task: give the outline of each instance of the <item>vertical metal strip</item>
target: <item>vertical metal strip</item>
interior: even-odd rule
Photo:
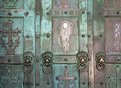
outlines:
[[[40,22],[41,12],[40,14],[41,9],[40,4],[41,6],[41,1],[39,0],[35,0],[35,12],[36,16],[35,21],[36,22],[35,25],[36,23],[35,28],[35,88],[41,88],[41,81],[40,72],[41,70],[40,65],[41,61],[40,56],[41,53],[40,48],[41,50],[40,41],[41,41],[40,38],[40,30],[41,32],[40,27]]]
[[[48,13],[51,8],[52,10],[52,0],[41,0],[42,11],[41,9],[42,13],[41,20],[41,55],[43,52],[50,51],[51,51],[51,47],[52,37],[52,21],[51,17],[50,17],[46,14]],[[41,73],[41,79],[42,77],[41,81],[42,79],[41,87],[44,88],[53,88],[53,75],[52,74],[54,73],[48,73],[50,74],[44,73],[42,70]],[[41,68],[43,68],[43,63],[41,63]]]
[[[93,49],[93,0],[87,0],[87,9],[88,7],[87,12],[87,17],[88,15],[87,19],[87,23],[88,27],[87,25],[88,29],[87,27],[88,31],[88,36],[87,34],[88,38],[88,45],[89,59],[89,83],[88,84],[89,88],[94,88],[94,64],[95,60],[94,62]]]
[[[25,10],[24,15],[25,15],[24,18],[24,52],[29,51],[33,52],[34,54],[35,52],[35,47],[34,49],[35,45],[35,38],[34,40],[35,34],[34,35],[35,31],[34,33],[35,29],[35,0],[24,0],[24,12]],[[32,72],[28,73],[29,74],[24,73],[24,88],[34,88],[35,83],[34,70],[34,62],[33,64],[34,59],[31,63],[33,65],[33,69]],[[26,45],[27,41],[28,43],[27,38],[30,39],[31,42],[28,44],[32,44],[30,46]]]
[[[87,44],[88,44],[87,31],[87,12],[86,14],[87,10],[87,0],[79,0],[79,8],[84,11],[86,12],[80,16],[79,21],[79,36],[80,40],[78,41],[80,41],[79,45],[80,49],[80,51],[84,51],[88,53],[88,49]],[[87,61],[86,67],[84,71],[80,70],[80,88],[88,88],[88,63]]]
[[[42,15],[41,20],[42,18],[41,23],[41,51],[42,53],[46,51],[51,51],[51,47],[52,35],[52,22],[51,18],[47,15],[47,11],[48,13],[49,11],[50,10],[52,6],[50,5],[52,5],[52,1],[50,0],[41,0],[42,4],[42,8],[41,12],[42,10]]]
[[[93,55],[94,61],[94,68],[92,69],[96,69],[94,71],[94,78],[95,76],[94,81],[94,88],[98,88],[96,87],[101,88],[105,88],[105,70],[99,71],[98,70],[96,66],[96,65],[95,61],[96,63],[95,58],[96,53],[101,52],[99,51],[105,52],[105,40],[104,42],[105,35],[104,37],[105,33],[104,35],[105,30],[104,32],[104,27],[105,21],[104,23],[104,18],[105,17],[101,16],[101,12],[104,8],[104,0],[94,0],[94,11],[93,9],[94,13],[93,28],[94,26],[93,30],[94,40],[94,55],[93,53],[94,57]]]

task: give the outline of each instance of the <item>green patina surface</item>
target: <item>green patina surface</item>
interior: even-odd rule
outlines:
[[[121,46],[120,44],[121,40],[120,32],[121,26],[121,18],[120,20],[121,13],[120,8],[121,10],[121,0],[0,0],[0,88],[121,88],[121,76],[120,78],[121,72],[121,56],[120,58]]]

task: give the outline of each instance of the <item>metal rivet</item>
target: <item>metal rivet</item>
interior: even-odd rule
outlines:
[[[85,85],[85,82],[81,83],[84,85]]]
[[[8,15],[11,16],[13,14],[10,12],[8,12]]]
[[[56,80],[58,80],[58,77],[56,77]]]
[[[38,58],[36,61],[37,62],[39,62]]]
[[[120,59],[117,59],[117,61],[120,61]]]
[[[112,77],[109,76],[108,78],[110,79]]]
[[[103,82],[100,82],[100,85],[103,85]]]
[[[68,61],[67,57],[66,59],[65,57],[64,61]]]
[[[85,34],[80,35],[83,37],[85,37]]]
[[[48,39],[50,37],[50,33],[47,33],[46,36]]]
[[[51,13],[48,12],[45,14],[49,15]]]
[[[66,14],[69,12],[65,11],[63,12]]]
[[[39,86],[39,83],[36,83],[36,86]]]
[[[26,82],[26,85],[29,85],[29,82]]]
[[[103,34],[98,35],[101,37],[103,37]]]
[[[36,12],[36,15],[39,15],[39,12]]]
[[[36,34],[36,38],[39,39],[40,35],[41,34]]]
[[[92,36],[89,34],[88,37],[89,38]]]
[[[27,16],[29,15],[29,12],[25,12],[24,15]]]
[[[29,35],[26,35],[26,38],[29,38]]]
[[[89,61],[91,61],[91,58],[88,58]]]
[[[90,87],[92,85],[90,81],[88,84]]]
[[[50,85],[50,82],[47,82],[47,85]]]
[[[82,14],[86,13],[84,12],[86,11],[82,10]]]
[[[11,59],[8,59],[8,62],[11,62]]]
[[[117,11],[116,14],[119,14],[119,11]]]

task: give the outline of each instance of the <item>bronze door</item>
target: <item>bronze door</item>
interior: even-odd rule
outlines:
[[[121,6],[121,0],[95,0],[94,3],[94,33],[93,31],[94,37],[94,47],[95,63],[96,61],[94,68],[95,66],[95,71],[94,75],[95,83],[94,81],[95,87],[96,88],[120,88],[121,86],[120,79],[121,71],[120,67],[121,67],[120,57],[121,43],[120,45],[121,39],[120,35],[121,31],[121,20],[120,18],[121,14],[120,10]]]
[[[120,9],[121,9],[121,0],[1,0],[0,3],[0,88],[120,88],[121,84],[120,81],[121,65],[120,53],[121,47],[120,43],[121,41],[120,37],[121,19],[120,20],[121,13]]]
[[[42,12],[40,17],[41,21],[41,47],[41,59],[42,61],[40,66],[41,70],[41,80],[44,80],[41,82],[42,88],[88,88],[89,80],[89,70],[88,66],[89,61],[88,48],[88,39],[87,32],[88,34],[87,25],[87,12],[86,14],[87,6],[87,1],[71,0],[45,0],[47,1],[42,0],[41,2],[42,8],[41,10]]]

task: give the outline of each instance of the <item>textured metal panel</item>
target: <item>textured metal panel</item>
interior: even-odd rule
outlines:
[[[120,84],[121,78],[121,43],[120,45],[121,39],[121,18],[120,20],[121,14],[121,0],[1,0],[0,3],[0,88],[120,88],[121,86],[121,82]]]
[[[53,81],[54,87],[52,88],[79,88],[79,75],[78,71],[77,66],[72,64],[73,65],[61,64],[54,64],[53,68],[54,68],[53,74],[54,76],[54,83]]]
[[[121,43],[120,45],[121,39],[120,41],[121,35],[120,36],[121,32],[121,29],[120,31],[121,25],[120,27],[121,22],[120,18],[106,18],[105,21],[105,28],[106,32],[105,30],[106,40],[106,53],[116,53],[114,54],[121,52]]]
[[[0,3],[0,8],[9,8],[12,9],[10,8],[14,9],[12,8],[17,9],[23,8],[24,4],[23,6],[24,2],[24,0],[1,0]]]
[[[85,60],[83,56],[83,55],[78,58],[76,56],[79,51],[86,51],[84,52],[88,53],[87,42],[88,44],[88,37],[86,37],[87,33],[87,14],[82,10],[86,10],[87,8],[87,1],[78,0],[72,1],[74,0],[48,0],[44,1],[42,0],[42,11],[41,28],[41,48],[42,58],[44,61],[42,60],[42,65],[41,63],[42,70],[40,71],[42,83],[42,88],[79,88],[83,87],[84,88],[88,88],[88,72],[89,74],[88,67],[88,60]],[[50,57],[47,53],[47,52],[51,52],[53,55],[53,57],[51,59]],[[44,56],[42,55],[45,54]]]
[[[70,55],[70,54],[72,55],[77,53],[79,49],[78,48],[79,44],[78,46],[78,29],[77,27],[78,23],[76,19],[53,19],[53,32],[52,30],[53,36],[52,49],[56,56],[57,55],[62,55],[66,54]]]
[[[23,70],[23,66],[21,65],[6,65],[2,64],[1,66],[0,64],[0,88],[9,88],[7,87],[12,88],[23,88],[23,81],[24,77]]]
[[[0,29],[1,37],[1,42],[0,42],[1,44],[0,49],[1,47],[0,51],[0,55],[5,55],[3,56],[8,55],[12,55],[10,54],[15,55],[13,54],[22,55],[23,53],[23,29],[24,31],[23,26],[23,18],[8,18],[10,19],[6,18],[1,18],[0,22],[0,26],[1,30]],[[20,23],[22,24],[19,24]]]
[[[35,7],[34,2],[36,1],[28,0],[0,0],[0,75],[0,88],[33,88],[35,84],[34,74],[34,64],[33,66],[34,59],[32,55],[35,49],[35,47],[31,47],[35,45],[34,41],[34,25],[35,27],[34,20],[35,20],[34,17],[35,14],[34,9],[35,11],[34,5]],[[27,43],[30,43],[30,46],[27,45]],[[26,54],[26,57],[22,55],[25,54]],[[29,53],[25,53],[27,50]],[[26,41],[29,40],[30,40],[30,42]]]
[[[119,0],[98,0],[100,1],[95,1],[94,6],[94,25],[94,49],[95,53],[100,52],[100,51],[104,53],[106,55],[102,58],[100,55],[102,61],[100,61],[100,63],[104,63],[97,66],[97,62],[96,61],[95,72],[95,88],[120,88],[120,81],[119,83],[120,77],[119,78],[120,72],[120,62],[121,64],[120,57],[121,53],[120,48],[120,43],[119,43],[121,38],[120,37],[120,6],[121,1]],[[101,70],[97,69],[99,68],[104,68]],[[96,56],[95,58],[97,58]]]
[[[95,68],[94,73],[94,88],[105,88],[105,70],[104,66],[106,65],[100,65],[102,66],[98,65],[97,61],[96,63],[96,54],[99,52],[103,52],[106,53],[104,52],[105,50],[105,36],[104,32],[105,34],[105,29],[104,25],[105,23],[104,18],[105,17],[101,16],[100,11],[102,11],[104,7],[104,1],[106,0],[94,0],[94,22],[93,20],[94,24],[94,28],[93,32],[94,38],[94,55],[95,57],[92,58],[95,59],[96,64],[95,62],[94,65],[94,70]],[[99,69],[101,68],[102,70]]]

